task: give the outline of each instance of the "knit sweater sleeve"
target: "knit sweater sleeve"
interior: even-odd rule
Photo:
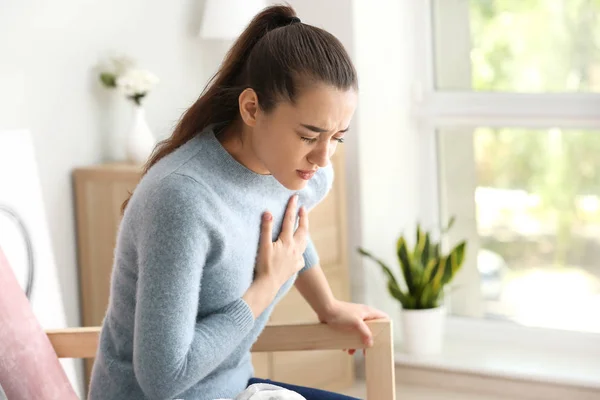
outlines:
[[[301,274],[312,267],[318,264],[320,262],[317,250],[311,238],[309,237],[307,242],[307,246],[303,254],[304,262],[304,267],[298,273]]]
[[[226,359],[252,328],[254,320],[250,307],[240,298],[212,314],[197,320],[197,315],[202,274],[210,244],[210,236],[206,227],[201,194],[197,183],[187,176],[172,174],[162,180],[156,189],[148,193],[140,210],[136,234],[138,261],[138,289],[135,308],[133,363],[136,379],[148,398],[155,399],[174,398],[205,377]]]

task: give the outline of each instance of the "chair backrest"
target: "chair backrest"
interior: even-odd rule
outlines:
[[[45,332],[35,316],[30,304],[4,254],[0,248],[0,384],[9,400],[28,400],[32,399],[47,400],[77,400],[77,396],[67,377]]]

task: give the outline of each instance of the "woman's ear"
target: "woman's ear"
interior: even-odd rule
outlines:
[[[257,114],[259,110],[258,98],[256,92],[250,88],[246,88],[240,95],[238,99],[240,113],[243,120],[246,125],[253,127],[256,125]]]

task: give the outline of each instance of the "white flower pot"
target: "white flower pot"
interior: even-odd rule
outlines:
[[[142,106],[134,105],[133,114],[130,130],[126,139],[126,156],[128,161],[137,164],[145,164],[152,152],[156,144],[156,141],[147,123],[145,115],[145,111]]]
[[[413,310],[402,309],[402,321],[403,343],[405,352],[409,354],[418,355],[433,355],[441,353],[444,333],[444,327],[446,311],[444,306],[431,309]]]

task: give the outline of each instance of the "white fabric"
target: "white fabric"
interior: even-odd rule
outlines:
[[[218,400],[307,400],[303,396],[297,393],[275,385],[263,383],[257,383],[249,386],[246,390],[235,397],[235,399],[215,399]]]

